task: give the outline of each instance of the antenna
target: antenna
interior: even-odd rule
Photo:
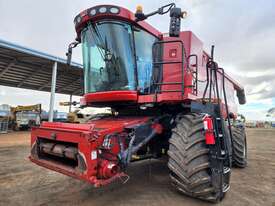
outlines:
[[[212,45],[211,48],[211,60],[214,61],[214,47],[216,46]]]

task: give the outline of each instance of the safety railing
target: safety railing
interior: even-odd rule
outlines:
[[[154,69],[156,65],[173,64],[181,64],[181,73],[182,81],[178,82],[153,82],[153,85],[155,85],[157,89],[156,90],[156,95],[161,92],[181,92],[182,96],[184,95],[184,56],[185,54],[183,41],[179,40],[167,40],[165,41],[157,41],[153,43],[152,49],[153,55],[156,48],[156,46],[165,44],[180,43],[181,47],[182,57],[181,56],[181,61],[154,61],[153,63],[153,67]],[[161,86],[164,85],[181,85],[181,90],[161,90]]]

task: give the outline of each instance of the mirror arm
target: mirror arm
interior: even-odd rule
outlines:
[[[70,43],[68,47],[68,50],[66,54],[67,58],[67,65],[70,65],[71,64],[72,52],[73,48],[74,48],[81,42],[76,41],[71,43]]]
[[[150,17],[157,14],[163,15],[169,12],[172,8],[176,6],[175,3],[171,3],[161,7],[155,11],[152,12],[148,14],[145,14],[141,11],[135,13],[136,20],[135,20],[136,22],[145,20],[146,19],[149,17]],[[167,9],[167,10],[164,9],[168,8]]]
[[[156,14],[163,15],[169,12],[170,10],[170,17],[169,36],[172,37],[179,37],[180,33],[181,22],[181,18],[185,18],[187,14],[185,11],[182,12],[181,8],[178,7],[177,8],[175,3],[171,3],[161,7],[155,11],[152,12],[148,14],[144,14],[142,10],[142,7],[137,7],[137,9],[135,15],[136,19],[135,20],[136,22],[145,20],[146,19],[151,16],[156,15]]]

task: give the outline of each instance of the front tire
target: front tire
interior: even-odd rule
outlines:
[[[203,123],[203,114],[192,113],[185,115],[178,115],[176,122],[176,127],[172,131],[172,135],[169,141],[170,145],[169,146],[168,155],[169,157],[168,166],[170,170],[170,176],[172,184],[179,191],[189,196],[212,202],[218,202],[224,197],[225,191],[218,190],[212,185],[218,185],[222,182],[213,182],[214,181],[211,177],[211,172],[209,156],[209,149],[205,142],[204,128]],[[220,178],[215,178],[215,181],[221,180],[223,174],[220,174]]]
[[[245,168],[247,165],[247,146],[246,135],[244,126],[232,126],[232,132],[233,154],[232,163],[234,167]]]

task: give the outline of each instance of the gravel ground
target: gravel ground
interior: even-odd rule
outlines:
[[[150,160],[134,163],[129,169],[130,180],[124,186],[118,181],[102,188],[96,189],[87,183],[65,176],[37,166],[33,164],[28,160],[29,150],[29,142],[30,136],[29,132],[15,132],[7,134],[0,134],[0,205],[44,205],[88,205],[92,206],[115,205],[154,205],[158,206],[189,205],[213,205],[181,195],[172,188],[169,183],[168,171],[165,162],[160,160]],[[244,169],[234,169],[231,178],[231,188],[222,202],[215,205],[265,205],[275,206],[275,129],[247,129],[248,147],[248,153],[249,157],[248,167]]]

